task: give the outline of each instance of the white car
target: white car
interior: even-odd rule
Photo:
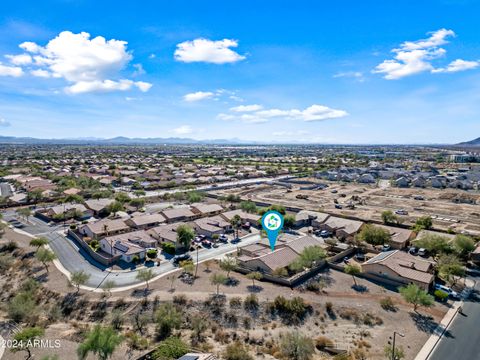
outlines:
[[[434,287],[436,290],[440,290],[448,294],[449,294],[450,297],[455,298],[459,298],[459,294],[450,288],[446,286],[438,284],[435,284]]]
[[[418,255],[424,257],[427,255],[427,252],[425,248],[420,248],[418,251]]]

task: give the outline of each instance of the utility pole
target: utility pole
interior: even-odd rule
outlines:
[[[196,250],[196,261],[195,276],[194,276],[196,280],[197,274],[199,263],[199,247],[200,247],[197,243]]]
[[[395,352],[395,343],[396,335],[398,335],[402,337],[405,337],[405,335],[401,333],[394,331],[393,334],[392,351],[392,360],[397,360],[397,358]]]

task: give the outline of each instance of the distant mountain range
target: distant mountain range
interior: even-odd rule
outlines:
[[[0,136],[0,144],[39,144],[78,145],[94,144],[99,145],[152,145],[175,144],[239,144],[252,144],[255,142],[249,141],[244,141],[236,138],[232,139],[197,140],[189,138],[178,138],[174,137],[166,138],[138,138],[118,137],[106,139],[102,138],[76,138],[54,139],[43,139],[27,137]]]
[[[480,137],[470,141],[464,142],[463,142],[456,145],[463,146],[480,146]]]

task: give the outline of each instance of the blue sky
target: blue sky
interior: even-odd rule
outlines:
[[[189,137],[198,139],[235,138],[258,141],[340,143],[455,143],[480,136],[480,46],[478,18],[480,3],[476,1],[331,1],[152,1],[132,2],[75,0],[5,1],[0,4],[0,135],[47,137]]]

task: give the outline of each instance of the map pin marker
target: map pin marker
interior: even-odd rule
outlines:
[[[262,228],[266,231],[269,241],[272,252],[274,251],[277,238],[279,233],[283,227],[284,222],[284,218],[279,212],[272,210],[265,212],[262,218]]]

